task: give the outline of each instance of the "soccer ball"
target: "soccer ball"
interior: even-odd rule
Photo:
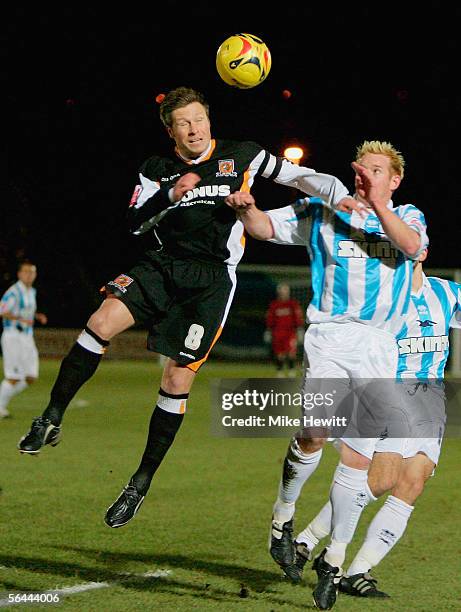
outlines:
[[[218,74],[225,83],[231,86],[243,89],[255,87],[264,81],[268,75],[271,68],[271,55],[269,50],[265,43],[259,38],[251,34],[243,33],[241,34],[236,34],[226,39],[220,46],[217,52],[216,63]]]

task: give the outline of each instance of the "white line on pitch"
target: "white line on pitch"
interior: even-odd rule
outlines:
[[[29,593],[22,591],[21,594],[40,594],[44,595],[49,594],[66,596],[103,588],[110,588],[119,584],[123,584],[124,581],[130,578],[163,578],[168,576],[172,573],[171,570],[154,570],[140,574],[125,572],[120,574],[121,578],[119,581],[107,582],[90,582],[62,588],[44,591],[30,592]],[[3,599],[0,599],[0,608],[15,605],[21,605],[21,602],[10,601],[7,597]],[[5,566],[0,569],[7,569]],[[19,592],[13,593],[11,594],[19,594]]]

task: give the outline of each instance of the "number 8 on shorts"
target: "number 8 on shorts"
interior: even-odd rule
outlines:
[[[202,338],[205,332],[204,327],[198,324],[192,324],[188,330],[188,334],[185,339],[184,343],[185,347],[189,349],[194,350],[198,349],[201,343]]]

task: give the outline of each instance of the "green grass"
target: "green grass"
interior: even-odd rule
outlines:
[[[286,439],[223,439],[210,436],[210,385],[212,378],[274,376],[270,366],[207,364],[199,374],[192,391],[187,418],[136,519],[124,528],[110,531],[103,523],[103,514],[137,466],[144,446],[148,423],[157,392],[160,370],[153,362],[104,362],[95,377],[83,388],[77,398],[89,402],[85,407],[74,401],[65,417],[63,442],[55,448],[46,447],[39,457],[21,456],[16,449],[17,440],[28,430],[31,419],[42,411],[59,365],[54,361],[42,362],[41,380],[10,403],[13,419],[0,421],[0,560],[0,592],[37,591],[91,582],[117,582],[113,587],[62,597],[58,610],[149,610],[292,611],[312,608],[313,572],[307,570],[303,586],[293,586],[285,582],[266,551],[268,528],[286,446]],[[461,610],[459,587],[461,480],[459,465],[460,440],[445,440],[440,466],[416,507],[406,535],[375,572],[382,588],[392,594],[392,600],[378,602],[340,596],[335,610],[418,611]],[[303,528],[325,501],[337,456],[335,449],[327,447],[322,464],[307,485],[297,506],[297,528]],[[367,508],[348,556],[352,557],[378,504]],[[133,575],[158,570],[171,570],[167,577],[151,578]],[[10,609],[29,609],[25,605]]]

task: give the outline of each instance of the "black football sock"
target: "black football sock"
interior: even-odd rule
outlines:
[[[185,405],[189,394],[173,395],[160,390],[159,395],[159,400],[151,416],[148,437],[145,450],[140,465],[130,481],[142,495],[146,494],[150,486],[153,476],[160,465],[173,442],[177,432],[181,425],[184,417]]]
[[[50,402],[42,415],[51,421],[54,425],[59,426],[62,420],[65,410],[77,392],[82,386],[94,373],[109,342],[103,340],[86,327],[61,364],[59,373],[51,392]]]

